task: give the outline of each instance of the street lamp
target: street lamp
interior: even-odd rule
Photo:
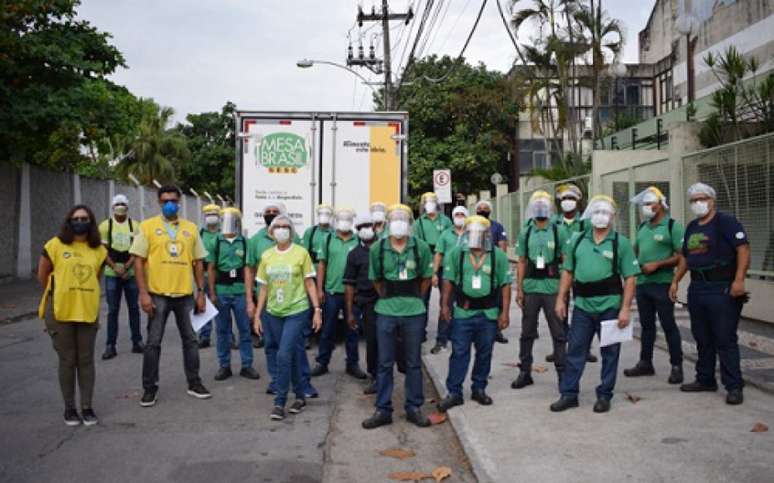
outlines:
[[[333,66],[347,71],[356,76],[376,94],[377,93],[368,80],[356,71],[345,66],[334,62],[321,60],[303,59],[296,62],[297,67],[302,68],[310,68],[316,64],[323,64]]]
[[[695,101],[695,78],[694,54],[695,44],[697,39],[692,40],[691,35],[698,29],[698,19],[693,15],[689,13],[685,13],[678,18],[676,22],[676,28],[679,33],[685,36],[686,40],[686,56],[687,78],[687,96],[689,105]]]

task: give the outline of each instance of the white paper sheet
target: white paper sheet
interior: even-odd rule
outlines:
[[[190,317],[192,326],[195,332],[197,332],[209,321],[214,319],[219,313],[216,307],[212,303],[208,297],[205,297],[206,303],[205,311],[199,314],[195,314],[193,309],[191,310]]]
[[[633,340],[633,325],[631,321],[625,329],[618,329],[618,319],[613,319],[611,320],[607,320],[601,321],[600,340],[600,347],[608,346],[616,343],[625,342]]]

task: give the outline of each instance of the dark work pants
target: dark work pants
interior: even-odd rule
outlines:
[[[526,293],[524,297],[524,304],[520,342],[520,353],[521,371],[529,373],[533,362],[533,356],[532,351],[534,342],[538,337],[538,330],[539,316],[541,309],[546,318],[553,342],[553,353],[555,357],[555,366],[558,374],[563,372],[567,341],[566,325],[556,314],[554,310],[557,294]]]
[[[154,315],[148,319],[147,342],[143,360],[142,379],[144,390],[156,389],[159,379],[159,364],[162,341],[167,320],[170,313],[174,313],[175,319],[182,342],[182,347],[185,373],[189,386],[200,383],[199,370],[199,356],[197,336],[191,324],[190,313],[194,306],[193,296],[170,297],[151,294],[152,301],[155,306]]]
[[[377,315],[375,311],[375,305],[376,301],[360,303],[354,306],[355,314],[356,318],[360,320],[360,324],[363,329],[366,341],[366,357],[367,371],[375,380],[378,370],[378,355],[377,332]]]
[[[106,346],[116,346],[119,329],[118,324],[122,295],[125,295],[129,318],[129,325],[131,336],[131,341],[136,344],[142,341],[142,337],[140,329],[140,315],[138,301],[138,289],[134,275],[125,279],[119,277],[105,276],[106,300],[108,305],[107,328],[107,333]]]
[[[737,333],[737,329],[742,306],[729,292],[729,285],[713,282],[691,281],[688,292],[688,306],[691,322],[691,330],[697,345],[698,357],[696,364],[696,381],[706,385],[716,385],[715,373],[716,357],[720,360],[721,381],[727,390],[738,389],[744,386],[740,366],[740,356]]]
[[[668,345],[670,357],[670,365],[675,366],[682,365],[683,357],[680,332],[676,323],[674,313],[674,304],[669,297],[669,284],[653,284],[637,285],[636,298],[640,322],[642,327],[640,361],[652,366],[654,346],[656,337],[656,316],[657,314]]]

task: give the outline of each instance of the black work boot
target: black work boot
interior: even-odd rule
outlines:
[[[655,375],[655,371],[653,366],[651,362],[643,361],[641,360],[634,366],[631,368],[623,370],[625,376],[630,377],[651,376]]]
[[[668,384],[679,384],[683,383],[684,378],[682,366],[680,365],[673,365],[668,380]]]
[[[520,389],[530,385],[534,384],[534,382],[530,372],[526,371],[521,371],[518,376],[516,380],[515,379],[511,385],[511,389]]]

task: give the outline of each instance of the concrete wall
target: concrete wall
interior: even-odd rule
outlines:
[[[58,232],[66,214],[73,205],[80,202],[90,207],[99,221],[109,217],[113,194],[123,193],[129,198],[129,212],[132,219],[139,220],[157,215],[160,211],[155,187],[146,187],[142,189],[112,181],[86,178],[69,173],[50,171],[40,167],[27,165],[18,168],[6,163],[0,163],[0,202],[4,209],[0,210],[0,251],[6,255],[0,258],[0,281],[16,278],[28,278],[32,277],[44,244]],[[200,204],[193,196],[185,196],[183,215],[198,224],[199,218],[198,211]]]

